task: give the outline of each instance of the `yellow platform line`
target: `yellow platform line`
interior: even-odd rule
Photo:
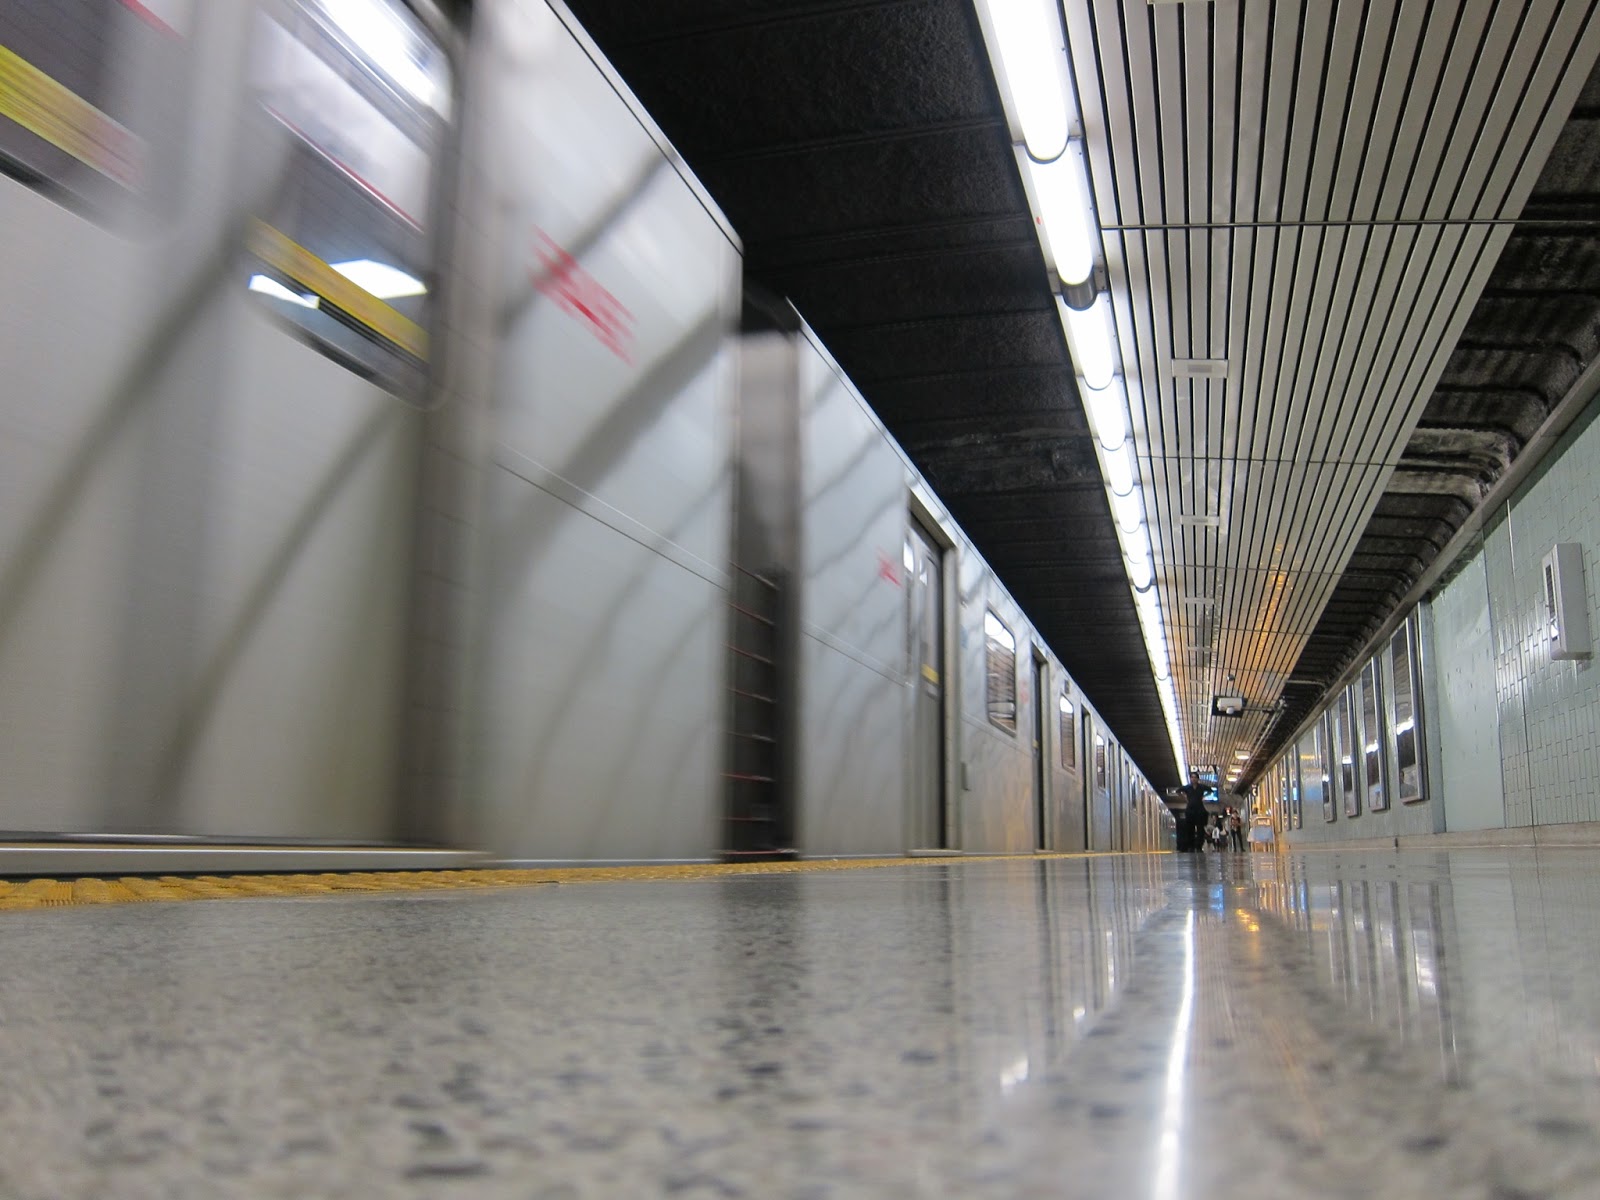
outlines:
[[[411,870],[306,874],[258,874],[101,878],[0,880],[0,912],[61,906],[197,900],[520,887],[591,882],[700,880],[739,875],[779,874],[991,861],[1022,861],[1097,857],[1107,852],[1013,855],[816,859],[769,862],[635,865],[625,866],[506,869]]]

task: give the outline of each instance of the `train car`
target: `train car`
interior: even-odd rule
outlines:
[[[0,288],[8,298],[0,341],[7,382],[0,397],[0,825],[8,834],[77,833],[370,843],[392,839],[409,650],[413,509],[446,217],[439,200],[458,83],[446,40],[404,8],[167,0],[32,0],[7,5],[0,26],[7,83],[0,127]]]
[[[1139,848],[1154,843],[1153,797],[1036,630],[799,317],[744,287],[736,233],[568,13],[550,3],[484,0],[460,9],[388,0],[22,0],[1,16],[0,285],[11,299],[0,333],[0,732],[0,834],[38,856],[67,837],[103,845],[108,869],[158,862],[178,847],[255,846],[264,865],[318,848],[330,865],[410,861],[419,846],[516,862]]]

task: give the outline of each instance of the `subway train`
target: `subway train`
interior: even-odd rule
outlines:
[[[247,848],[268,865],[316,849],[330,865],[384,865],[420,849],[514,863],[1146,849],[1168,845],[1168,812],[954,520],[796,312],[744,283],[737,235],[568,12],[543,0],[480,0],[453,8],[388,0],[14,0],[0,11],[0,365],[0,837],[13,851],[0,868],[32,870],[63,845],[93,846],[109,870]]]

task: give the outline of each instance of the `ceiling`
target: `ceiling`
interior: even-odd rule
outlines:
[[[1600,253],[1599,92],[1583,87],[1600,49],[1600,24],[1590,3],[1465,1],[1065,0],[1066,18],[1189,761],[1244,764],[1248,783],[1377,630],[1593,355],[1600,318]],[[970,0],[568,0],[575,12],[741,233],[749,280],[791,298],[935,488],[1154,785],[1176,784],[1177,770],[1006,119]],[[1252,705],[1244,720],[1212,722],[1210,697],[1238,690]],[[1174,377],[1180,359],[1216,359],[1215,378]]]

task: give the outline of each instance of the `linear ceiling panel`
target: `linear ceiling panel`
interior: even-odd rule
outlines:
[[[1369,4],[1248,0],[1153,5],[1144,0],[1067,0],[1064,8],[1083,116],[1171,652],[1190,753],[1232,758],[1268,727],[1266,721],[1190,724],[1229,677],[1261,713],[1276,705],[1403,455],[1524,201],[1600,47],[1593,5],[1543,0]]]

